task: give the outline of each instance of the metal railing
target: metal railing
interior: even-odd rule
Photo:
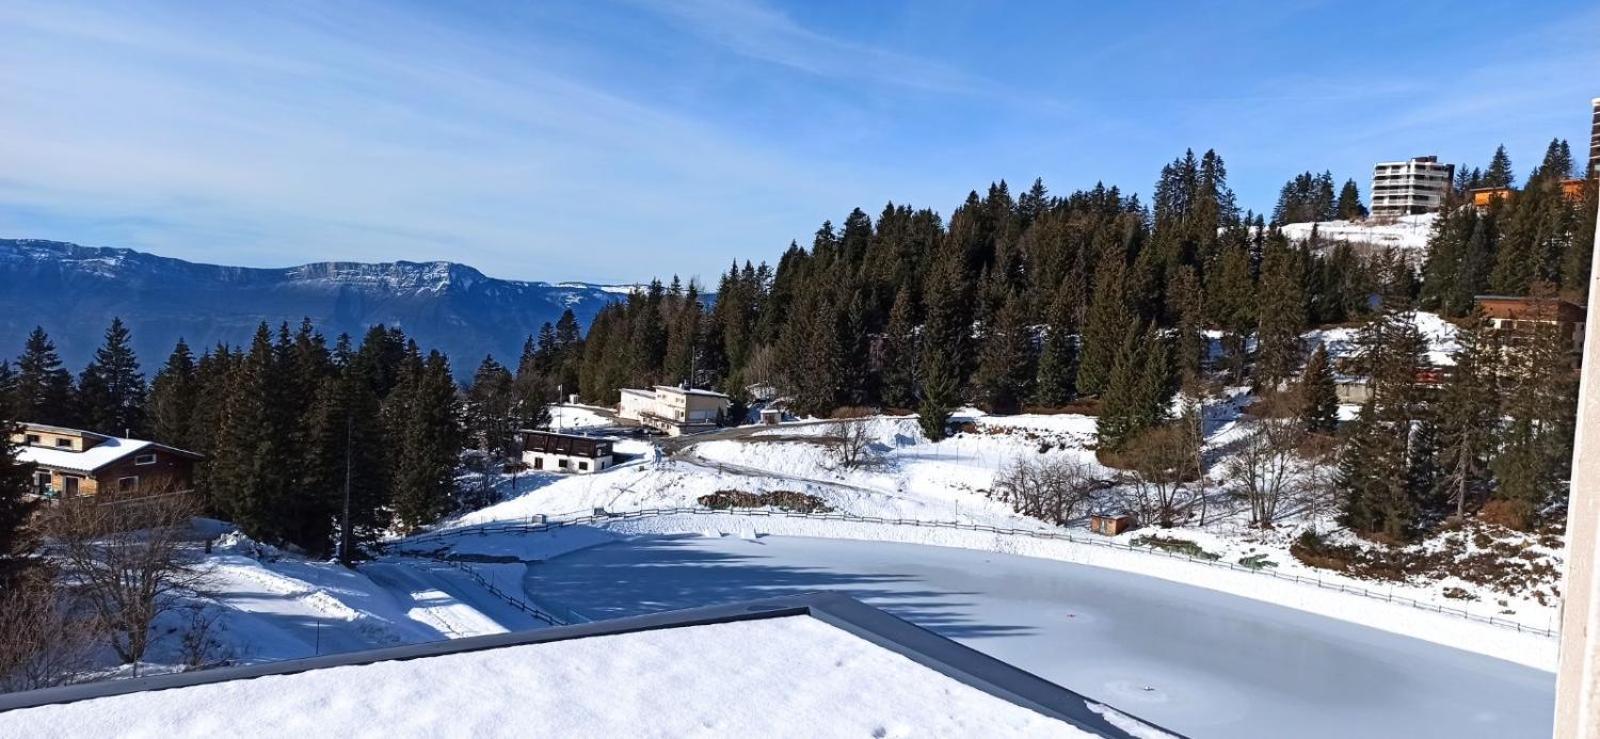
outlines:
[[[1191,556],[1180,552],[1140,546],[1098,537],[1085,537],[1062,531],[1004,528],[985,524],[864,516],[841,513],[807,513],[760,509],[714,509],[699,507],[675,507],[643,509],[613,513],[597,509],[592,513],[550,520],[543,516],[533,516],[523,521],[504,521],[416,535],[395,543],[406,545],[436,541],[442,545],[457,538],[501,534],[537,534],[574,526],[593,525],[613,521],[680,515],[727,515],[751,517],[777,517],[958,530],[1055,541],[1154,555],[1276,579],[1407,606],[1421,610],[1454,616],[1523,633],[1552,637],[1557,633],[1553,629],[1536,627],[1511,619],[1476,614],[1466,610],[1338,582],[1325,581],[1320,578],[1281,573],[1265,568]]]
[[[541,621],[553,626],[561,626],[584,622],[590,620],[569,609],[560,609],[568,612],[566,618],[554,614],[525,598],[523,594],[513,595],[505,592],[471,566],[459,561],[438,557],[429,557],[430,560],[449,566],[461,572],[483,589],[515,608]]]

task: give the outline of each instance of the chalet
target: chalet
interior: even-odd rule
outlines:
[[[11,435],[12,444],[18,445],[18,461],[35,464],[35,493],[44,498],[53,499],[112,494],[154,494],[192,490],[194,465],[202,455],[149,441],[121,438],[83,430],[23,422]]]
[[[1492,328],[1507,338],[1507,346],[1515,345],[1517,340],[1540,327],[1555,326],[1564,337],[1569,335],[1574,353],[1582,349],[1586,323],[1585,307],[1560,298],[1544,297],[1481,295],[1474,299]]]
[[[662,431],[671,436],[710,430],[716,427],[731,405],[730,396],[708,390],[659,385],[651,389],[625,388],[621,390],[618,419]]]
[[[614,465],[612,441],[575,435],[529,430],[519,432],[522,444],[522,460],[529,469],[584,474],[601,471]]]
[[[1518,193],[1516,189],[1506,186],[1476,188],[1468,191],[1471,204],[1480,211],[1488,210],[1496,201],[1511,202]],[[1562,197],[1570,203],[1579,204],[1584,202],[1589,186],[1589,180],[1579,179],[1567,179],[1559,183],[1559,189]]]

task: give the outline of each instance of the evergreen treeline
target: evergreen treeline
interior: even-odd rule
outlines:
[[[555,387],[576,387],[583,343],[575,316],[568,310],[555,325],[545,324],[536,338],[530,335],[515,373],[486,356],[467,390],[456,385],[448,358],[436,351],[426,353],[399,330],[375,325],[358,344],[342,334],[331,346],[309,321],[272,329],[263,322],[246,346],[217,345],[198,354],[181,339],[147,386],[121,320],[113,320],[100,350],[74,383],[43,329],[34,329],[15,364],[0,361],[0,418],[33,421],[155,440],[206,455],[196,470],[196,484],[212,513],[237,523],[247,534],[262,541],[291,544],[319,556],[336,550],[347,476],[351,500],[350,545],[359,545],[390,529],[410,530],[437,520],[457,506],[455,478],[464,447],[476,446],[498,459],[515,454],[514,430],[546,424]]]

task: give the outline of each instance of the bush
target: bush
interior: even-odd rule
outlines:
[[[1143,536],[1132,540],[1131,544],[1180,553],[1194,558],[1215,561],[1220,560],[1220,555],[1205,550],[1195,542],[1183,539],[1156,537],[1158,536]]]
[[[786,490],[777,490],[759,493],[734,490],[722,490],[711,494],[700,496],[696,501],[702,506],[716,510],[771,508],[788,512],[809,513],[828,513],[834,510],[820,498],[809,494]]]

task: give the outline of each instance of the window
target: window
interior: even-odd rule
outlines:
[[[43,494],[50,490],[52,482],[52,476],[50,472],[44,471],[36,472],[35,481],[38,493]]]
[[[79,491],[79,486],[80,478],[73,476],[66,476],[63,478],[64,492],[64,496],[68,497],[72,497],[77,495]]]
[[[570,465],[570,461],[566,459],[559,459],[558,462],[558,467],[561,469],[568,469]]]
[[[58,448],[68,448],[72,447],[72,440],[69,438],[56,438],[54,441],[54,446]]]
[[[587,471],[589,468],[588,461],[578,461],[578,469],[581,471]]]
[[[37,434],[25,434],[25,440],[27,444],[32,444],[36,445],[41,443],[41,437]]]
[[[533,469],[538,470],[542,470],[544,467],[544,457],[535,457],[533,461]]]
[[[137,455],[134,460],[134,464],[139,466],[155,464],[157,460],[156,454],[145,454]]]
[[[135,476],[118,477],[117,484],[117,490],[122,493],[131,492],[137,489],[139,478]]]

